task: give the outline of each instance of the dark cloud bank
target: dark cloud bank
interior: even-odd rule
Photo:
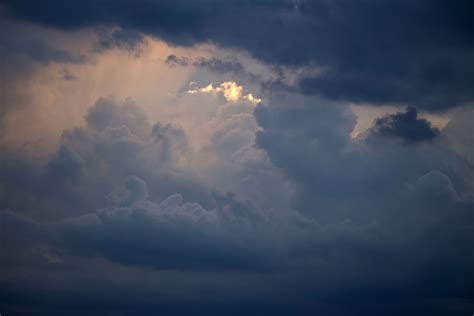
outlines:
[[[244,49],[260,60],[276,65],[309,65],[323,67],[323,75],[298,78],[297,88],[308,94],[320,94],[328,98],[375,103],[405,103],[432,111],[442,110],[473,101],[472,83],[474,78],[472,2],[467,0],[451,1],[424,0],[415,2],[406,0],[360,1],[234,1],[226,2],[206,0],[189,2],[185,1],[75,1],[66,5],[60,1],[51,0],[38,2],[16,1],[3,1],[7,12],[14,17],[66,30],[105,25],[119,26],[129,31],[117,33],[110,38],[114,42],[124,42],[126,46],[139,40],[136,32],[157,36],[172,44],[187,45],[203,42],[213,42],[226,47]]]
[[[471,2],[397,1],[228,2],[106,1],[84,1],[65,4],[60,1],[2,1],[8,13],[15,18],[68,30],[92,26],[120,26],[122,31],[105,32],[101,38],[104,47],[117,46],[130,50],[143,39],[140,34],[151,34],[178,46],[210,41],[226,47],[244,49],[259,59],[275,66],[319,66],[327,69],[322,76],[299,78],[293,91],[270,91],[267,105],[258,104],[253,115],[260,128],[255,137],[254,149],[262,152],[293,186],[290,211],[277,212],[278,205],[262,209],[230,192],[223,192],[182,167],[193,155],[186,133],[176,125],[151,122],[133,100],[118,101],[107,98],[98,99],[85,116],[85,126],[64,130],[59,148],[44,166],[32,165],[22,154],[0,147],[1,268],[0,281],[0,313],[7,315],[171,315],[208,314],[253,315],[470,315],[474,309],[474,216],[472,108],[459,110],[444,129],[436,129],[413,108],[376,119],[372,127],[362,135],[350,137],[357,120],[348,105],[327,103],[307,95],[318,94],[330,99],[384,103],[404,103],[430,111],[446,110],[472,101],[473,60]],[[191,64],[218,72],[242,72],[241,67],[214,59],[187,60],[171,55],[166,62],[183,66]]]

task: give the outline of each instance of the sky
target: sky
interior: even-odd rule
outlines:
[[[474,28],[473,1],[409,0],[291,0],[255,1],[177,0],[57,1],[0,0],[0,315],[417,315],[472,315],[474,308]]]

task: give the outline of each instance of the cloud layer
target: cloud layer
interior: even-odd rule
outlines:
[[[316,65],[324,70],[320,76],[301,76],[296,87],[305,93],[317,93],[332,99],[380,103],[407,103],[432,111],[437,111],[472,102],[473,97],[470,85],[474,74],[472,33],[473,27],[470,15],[472,4],[469,0],[446,4],[440,1],[426,0],[417,2],[385,0],[380,2],[366,1],[351,3],[344,1],[286,1],[252,3],[233,1],[224,7],[220,1],[205,1],[193,4],[180,1],[142,1],[138,2],[120,1],[112,5],[93,1],[73,2],[71,10],[64,10],[63,5],[56,1],[43,1],[40,8],[28,1],[8,1],[4,3],[7,12],[17,18],[66,30],[105,25],[115,25],[134,32],[125,31],[113,40],[129,43],[137,38],[135,31],[154,36],[176,45],[190,45],[210,41],[224,47],[244,49],[262,61],[277,65]]]
[[[38,4],[21,0],[1,2],[0,52],[6,83],[1,92],[0,129],[0,313],[7,315],[187,315],[192,314],[259,315],[467,315],[474,309],[474,173],[472,89],[469,85],[473,76],[470,3],[463,1],[448,4],[437,1],[275,1],[271,2],[231,1],[225,5],[217,1],[84,1],[67,3],[47,0]]]

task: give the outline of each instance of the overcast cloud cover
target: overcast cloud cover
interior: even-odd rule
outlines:
[[[0,314],[5,315],[448,315],[471,315],[474,311],[474,59],[473,1],[401,0],[227,1],[54,1],[0,1],[0,64],[2,68],[0,103]]]

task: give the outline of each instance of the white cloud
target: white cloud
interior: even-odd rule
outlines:
[[[250,93],[244,94],[244,87],[240,85],[233,81],[226,81],[215,87],[213,83],[211,83],[206,87],[189,90],[188,89],[188,93],[192,94],[201,93],[215,93],[213,94],[221,93],[227,100],[232,102],[236,102],[240,100],[246,100],[253,104],[259,104],[262,100],[254,96]]]

